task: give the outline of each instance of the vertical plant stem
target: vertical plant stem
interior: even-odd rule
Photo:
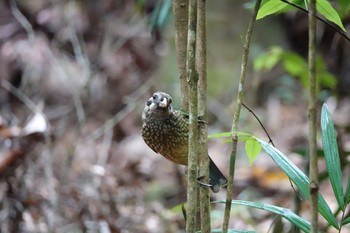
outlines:
[[[243,47],[242,61],[241,68],[240,78],[238,86],[238,93],[236,101],[236,106],[234,114],[232,126],[231,130],[232,134],[232,144],[230,156],[230,164],[228,181],[227,190],[225,210],[224,217],[223,228],[223,232],[226,233],[228,232],[229,220],[230,219],[231,203],[233,195],[234,177],[235,164],[237,148],[237,144],[238,140],[237,135],[238,125],[240,113],[244,97],[244,86],[247,69],[248,57],[249,53],[250,43],[257,14],[261,4],[261,0],[257,0],[255,4],[254,11],[248,26]]]
[[[197,53],[196,51],[197,59],[197,69],[199,78],[198,85],[198,112],[201,117],[205,122],[207,119],[207,82],[206,43],[206,5],[205,0],[198,0],[197,5],[198,9],[197,20]],[[209,163],[208,150],[207,139],[208,133],[206,124],[199,124],[199,176],[204,176],[204,182],[209,183]],[[201,188],[199,201],[200,205],[201,231],[203,233],[211,233],[210,212],[210,194],[209,189]]]
[[[311,233],[315,233],[318,232],[318,172],[317,161],[316,138],[316,74],[316,11],[316,0],[310,0],[309,13],[309,49],[308,53],[309,73],[309,110],[308,114],[309,120],[309,153],[310,163],[309,168],[310,186],[309,186],[311,197],[310,196],[311,206]]]
[[[175,26],[175,39],[177,58],[177,63],[179,74],[180,85],[181,97],[181,108],[186,111],[188,111],[188,94],[186,76],[186,59],[187,45],[188,23],[188,0],[173,0],[173,10]]]
[[[189,94],[189,144],[188,167],[187,198],[188,210],[186,226],[186,232],[191,233],[195,232],[196,228],[196,210],[197,188],[197,178],[198,150],[198,86],[197,88],[198,80],[198,75],[196,71],[196,66],[195,62],[196,54],[196,41],[197,19],[197,0],[190,0],[189,11],[188,31],[187,46],[186,69],[187,79]]]

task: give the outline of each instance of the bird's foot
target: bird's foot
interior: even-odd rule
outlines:
[[[198,116],[198,123],[203,124],[208,124],[208,122],[204,120],[203,121],[203,116]]]
[[[207,183],[204,181],[202,180],[206,177],[204,176],[199,176],[197,179],[197,183],[201,186],[199,187],[206,188],[211,188],[212,186],[211,184]]]

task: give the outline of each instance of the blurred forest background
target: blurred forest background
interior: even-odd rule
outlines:
[[[156,154],[145,145],[140,134],[141,115],[144,103],[154,91],[161,90],[172,94],[176,106],[180,106],[178,77],[174,45],[174,32],[171,12],[159,23],[154,23],[159,13],[157,0],[138,1],[134,0],[74,0],[50,1],[2,0],[0,4],[0,226],[0,232],[184,232],[184,223],[180,204],[185,201],[186,193],[183,177],[183,168],[172,164]],[[277,147],[287,154],[301,168],[306,169],[304,157],[307,146],[307,94],[301,78],[287,72],[281,63],[267,70],[254,70],[254,60],[276,45],[305,59],[307,54],[307,15],[296,11],[290,12],[257,21],[251,50],[251,60],[246,89],[246,103],[260,117]],[[242,41],[250,14],[250,1],[208,1],[208,85],[209,133],[229,131],[231,127],[234,100],[241,59]],[[326,76],[320,84],[319,95],[320,104],[326,101],[331,111],[338,133],[338,141],[344,167],[348,167],[350,147],[350,43],[330,28],[320,22],[318,38],[320,60]],[[293,191],[288,180],[268,158],[261,154],[251,167],[241,147],[237,164],[235,198],[274,204],[293,209]],[[233,210],[232,227],[242,229],[257,229],[261,232],[267,232],[275,217],[260,211],[239,207]],[[219,139],[209,141],[210,153],[224,174],[228,174],[228,158],[230,146]],[[243,111],[239,129],[262,138],[267,137],[249,111]],[[321,190],[329,204],[335,201],[326,177],[321,183]],[[213,227],[220,227],[223,215],[222,206],[213,206]],[[211,198],[225,199],[225,189]],[[350,17],[344,14],[343,23],[349,29]],[[304,204],[302,210],[308,220],[308,205]],[[324,172],[325,168],[321,158],[320,173]]]

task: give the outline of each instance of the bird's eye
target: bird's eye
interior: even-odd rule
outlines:
[[[147,106],[150,106],[152,102],[151,100],[148,100],[146,103]]]
[[[158,98],[157,97],[157,94],[155,92],[152,97],[154,99]]]
[[[168,100],[169,105],[170,104],[172,103],[172,99],[170,97]]]

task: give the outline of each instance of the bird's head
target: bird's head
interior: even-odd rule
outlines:
[[[143,111],[142,118],[145,119],[148,117],[152,114],[156,114],[159,116],[166,116],[172,112],[172,108],[171,103],[172,103],[172,99],[170,95],[166,93],[157,91],[148,100],[145,104],[144,113]]]

